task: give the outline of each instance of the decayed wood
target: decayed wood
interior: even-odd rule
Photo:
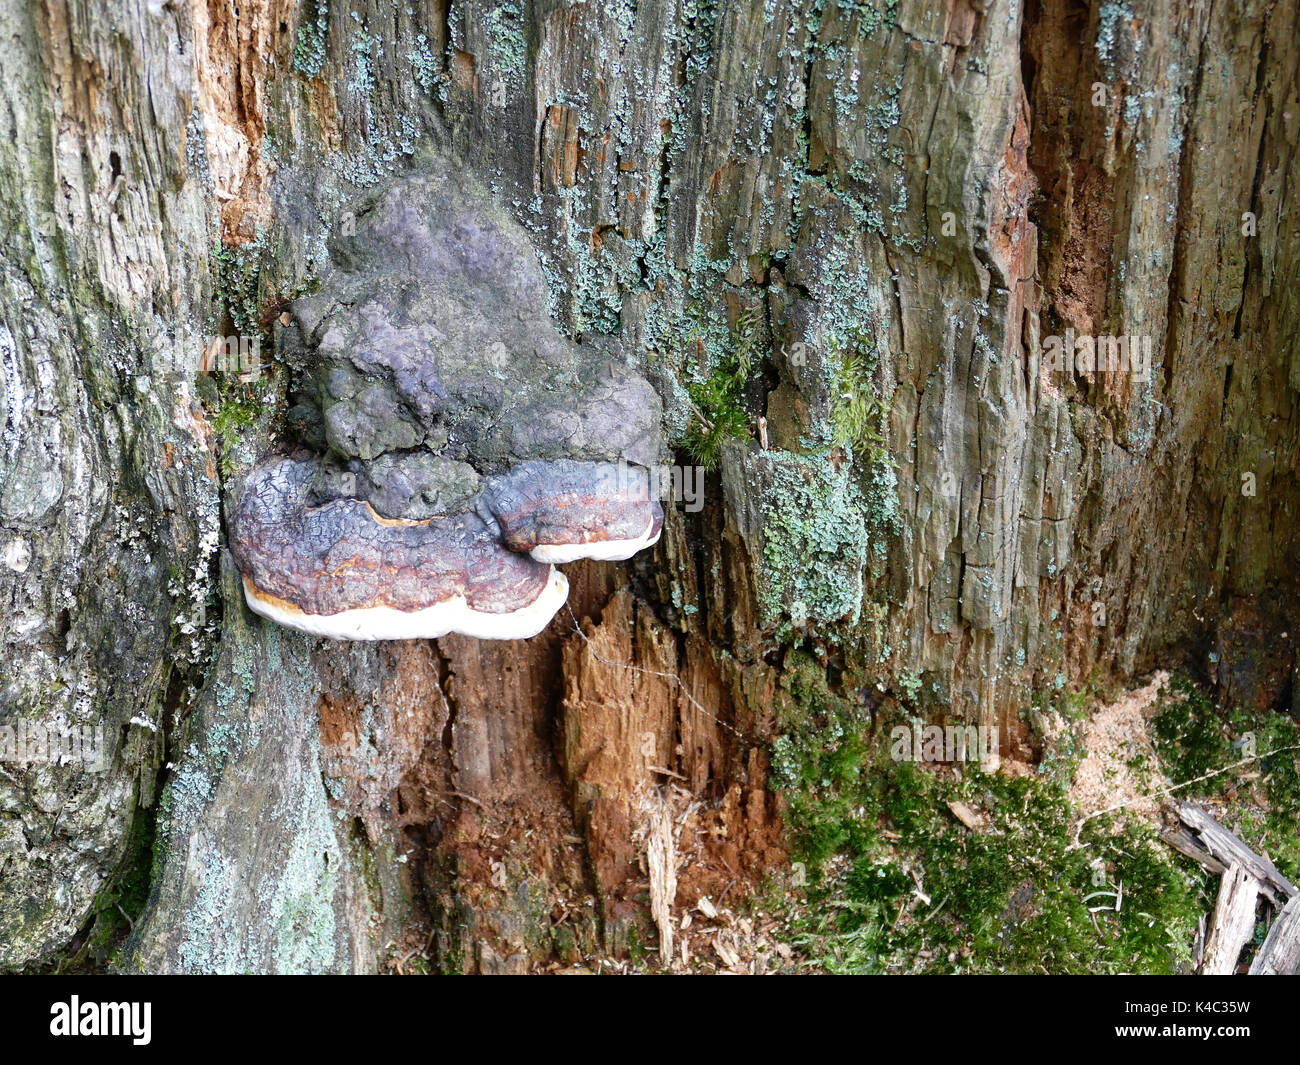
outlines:
[[[1298,892],[1296,886],[1280,873],[1270,860],[1255,853],[1234,834],[1219,823],[1199,803],[1185,802],[1179,805],[1179,815],[1184,824],[1199,834],[1202,842],[1212,855],[1230,866],[1241,865],[1260,883],[1259,891],[1277,906],[1282,900],[1295,897]]]
[[[1300,896],[1292,899],[1283,909],[1271,929],[1249,970],[1249,975],[1300,975]]]
[[[948,807],[957,820],[970,830],[977,831],[983,827],[979,815],[966,804],[954,801],[948,803]]]
[[[1193,943],[1192,956],[1192,961],[1194,969],[1199,971],[1203,963],[1205,955],[1206,916],[1202,913],[1198,919],[1196,932]]]
[[[743,751],[741,733],[715,712],[729,698],[699,643],[687,640],[682,654],[662,623],[624,587],[599,612],[599,623],[588,618],[566,644],[563,656],[564,695],[560,712],[561,766],[599,890],[610,941],[616,941],[644,885],[639,873],[642,859],[649,872],[652,911],[665,961],[673,951],[669,922],[679,871],[683,899],[721,891],[739,875],[770,866],[784,855],[764,761],[758,750]],[[682,784],[662,789],[665,776]]]
[[[671,811],[661,797],[657,795],[645,803],[648,822],[646,848],[650,888],[651,913],[658,930],[660,961],[667,967],[673,959],[673,932],[672,909],[677,889],[676,866],[676,852]]]
[[[1221,875],[1227,871],[1227,867],[1216,859],[1208,850],[1201,846],[1196,836],[1181,825],[1177,830],[1163,829],[1159,834],[1161,839],[1186,856],[1196,861],[1212,875]]]
[[[1253,933],[1255,909],[1259,893],[1259,883],[1242,865],[1233,864],[1222,879],[1215,909],[1207,937],[1202,975],[1227,975],[1234,971],[1242,949]]]

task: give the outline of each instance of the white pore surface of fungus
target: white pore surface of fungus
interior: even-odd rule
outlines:
[[[569,582],[562,572],[553,569],[541,593],[530,603],[511,612],[496,613],[474,610],[462,594],[424,608],[406,611],[387,606],[357,608],[326,615],[310,614],[261,593],[247,578],[243,579],[246,601],[254,612],[289,628],[333,639],[367,641],[439,638],[453,632],[479,639],[513,640],[530,638],[541,632],[567,600]]]
[[[652,517],[645,531],[640,537],[615,540],[596,540],[579,543],[539,545],[531,549],[530,554],[534,560],[545,563],[563,564],[585,559],[600,561],[623,561],[629,559],[638,552],[657,543],[662,530],[655,527],[660,523]]]

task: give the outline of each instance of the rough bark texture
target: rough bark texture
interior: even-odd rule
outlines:
[[[848,693],[916,688],[926,713],[1002,726],[1004,759],[1034,755],[1020,714],[1035,690],[1180,664],[1236,702],[1295,709],[1300,360],[1294,190],[1300,85],[1297,2],[1005,0],[425,3],[0,1],[0,339],[4,416],[0,446],[0,715],[104,726],[111,754],[103,775],[50,766],[0,765],[0,968],[41,965],[87,938],[115,869],[137,864],[141,825],[156,839],[149,896],[122,962],[144,970],[376,970],[421,952],[442,966],[495,971],[647,941],[669,837],[681,893],[717,893],[781,861],[780,801],[768,788],[765,752],[790,704],[780,680],[788,648],[800,643]],[[630,563],[573,566],[571,605],[533,642],[360,645],[319,643],[260,622],[244,609],[221,525],[245,471],[284,434],[275,405],[237,435],[212,432],[220,401],[199,370],[202,347],[158,340],[282,329],[280,313],[327,265],[326,239],[373,185],[427,160],[425,141],[475,170],[535,238],[560,326],[581,343],[604,344],[656,385],[676,444],[693,424],[686,386],[727,365],[741,336],[758,353],[739,401],[754,432],[725,442],[700,513],[669,510],[660,547]],[[1151,379],[1046,373],[1041,341],[1066,332],[1153,338]],[[845,380],[883,430],[879,447],[843,430]],[[290,373],[275,364],[264,387],[283,397]]]

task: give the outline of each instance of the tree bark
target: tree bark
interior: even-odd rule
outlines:
[[[1228,702],[1295,711],[1300,352],[1295,219],[1300,82],[1296,0],[1089,3],[1082,0],[559,2],[131,2],[1,0],[0,362],[5,414],[0,441],[0,720],[104,727],[106,771],[0,763],[0,968],[42,967],[61,957],[151,971],[374,971],[424,957],[437,968],[509,972],[658,940],[648,902],[671,842],[680,900],[740,889],[785,861],[780,800],[768,783],[768,747],[800,708],[784,682],[797,656],[847,699],[873,701],[912,692],[924,716],[999,727],[1002,760],[1033,761],[1035,743],[1020,715],[1036,694],[1176,666],[1208,680]],[[223,529],[243,472],[284,439],[282,403],[292,370],[266,359],[263,412],[239,426],[201,366],[207,338],[255,331],[276,349],[282,311],[313,285],[362,194],[414,165],[470,167],[532,235],[562,328],[582,343],[607,344],[657,385],[676,445],[696,419],[686,385],[716,370],[742,341],[757,352],[739,403],[752,429],[724,445],[698,513],[670,506],[661,545],[629,562],[575,565],[568,608],[534,641],[335,644],[276,628],[246,611]],[[1050,373],[1044,339],[1068,333],[1151,338],[1151,375]],[[126,947],[106,891],[145,868],[147,882]],[[877,448],[841,431],[850,415],[880,419]]]

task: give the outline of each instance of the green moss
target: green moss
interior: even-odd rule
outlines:
[[[1020,778],[891,760],[888,747],[889,720],[874,722],[864,707],[835,695],[804,662],[784,689],[798,723],[778,742],[773,761],[775,776],[788,801],[794,858],[806,864],[810,878],[805,899],[789,912],[792,939],[814,966],[836,972],[1186,972],[1197,920],[1211,901],[1201,873],[1159,841],[1144,822],[1097,819],[1086,824],[1076,844],[1077,816],[1067,795],[1068,780],[1045,775]],[[947,804],[959,800],[980,813],[988,827],[970,831],[954,819]],[[1118,913],[1112,904],[1122,881],[1124,898]]]
[[[635,967],[642,967],[650,955],[650,948],[643,939],[641,931],[638,927],[633,926],[628,929],[626,948],[629,961]]]
[[[831,384],[833,397],[829,433],[831,443],[848,451],[858,475],[866,529],[875,542],[877,562],[881,561],[885,547],[885,537],[896,528],[898,521],[898,498],[896,468],[888,443],[889,401],[877,395],[874,382],[877,356],[874,346],[859,329],[851,329],[843,342],[831,337],[828,372],[835,374]]]
[[[834,443],[851,450],[855,458],[871,465],[891,462],[884,433],[888,407],[875,393],[873,382],[875,367],[874,350],[855,334],[846,350],[841,351],[836,343],[832,344],[833,356],[838,356],[839,370],[835,384],[834,401],[831,418]]]
[[[1162,695],[1160,707],[1152,723],[1152,739],[1173,781],[1182,783],[1222,769],[1233,759],[1230,729],[1213,702],[1184,677],[1175,677]],[[1222,774],[1204,782],[1198,790],[1205,795],[1217,794],[1231,779]]]
[[[1251,802],[1233,801],[1224,803],[1223,822],[1252,846],[1268,854],[1283,873],[1293,880],[1300,876],[1300,774],[1300,732],[1287,714],[1236,709],[1225,712],[1187,678],[1175,675],[1164,692],[1152,725],[1153,743],[1173,784],[1190,784],[1179,792],[1180,797],[1199,800],[1230,799],[1242,791],[1260,794],[1266,801],[1263,809]]]
[[[267,408],[266,388],[261,381],[243,382],[236,377],[222,383],[220,403],[213,418],[213,427],[218,439],[220,472],[227,475],[236,467],[235,449],[245,431],[251,428],[265,412]]]
[[[749,437],[752,420],[744,405],[744,391],[758,359],[759,312],[753,311],[741,317],[731,335],[732,341],[729,350],[708,378],[701,382],[687,385],[687,391],[696,410],[696,420],[686,432],[685,446],[694,461],[708,469],[714,468],[719,460],[723,442],[728,439]]]

